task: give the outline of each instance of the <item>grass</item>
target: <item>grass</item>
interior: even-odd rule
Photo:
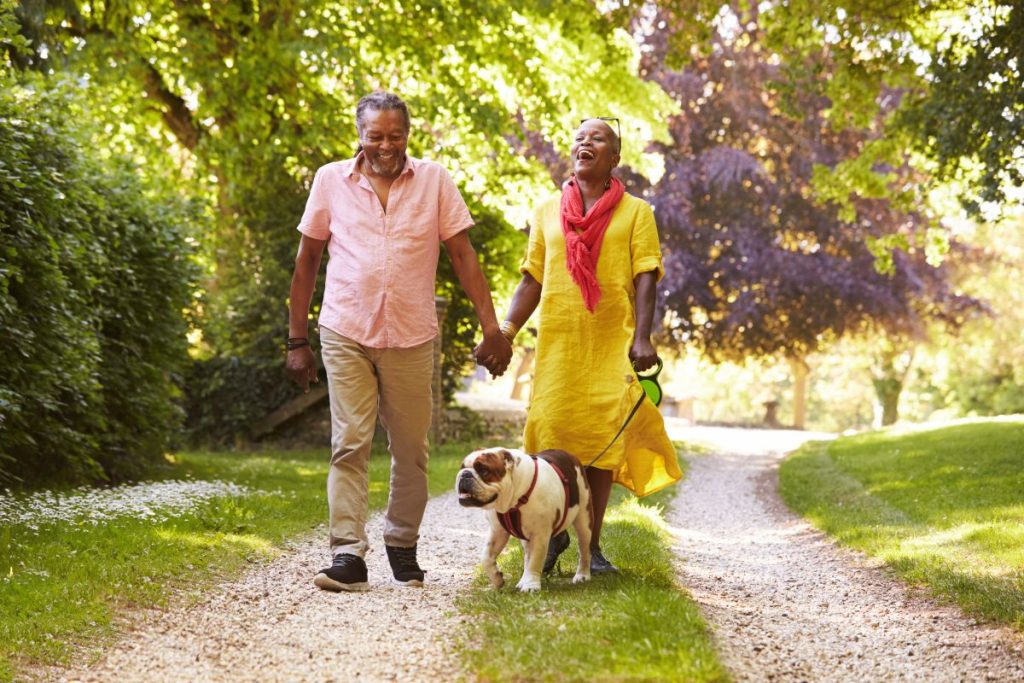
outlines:
[[[880,559],[909,582],[926,586],[937,595],[954,601],[972,614],[1011,625],[1024,632],[1024,417],[969,421],[913,431],[885,431],[806,445],[783,463],[780,473],[781,492],[788,505],[841,542]]]
[[[226,480],[260,491],[240,498],[222,497],[160,523],[129,516],[94,525],[87,522],[4,525],[0,530],[0,681],[11,681],[23,665],[67,663],[80,646],[102,644],[116,634],[115,615],[131,608],[164,605],[169,593],[198,595],[220,578],[232,576],[250,563],[267,561],[280,554],[287,539],[311,531],[327,521],[325,480],[328,463],[326,449],[313,452],[258,453],[183,453],[170,458],[155,479]],[[433,496],[451,489],[460,461],[468,450],[464,444],[452,444],[433,450],[430,468],[430,489]],[[379,509],[386,505],[389,459],[381,446],[376,446],[371,462],[371,508]]]
[[[728,678],[714,651],[707,628],[692,601],[675,584],[668,532],[661,509],[674,493],[674,487],[638,501],[616,486],[602,534],[602,544],[607,556],[619,566],[622,574],[596,576],[587,584],[571,585],[577,556],[575,541],[562,557],[554,576],[545,578],[542,592],[522,595],[513,588],[523,572],[521,547],[514,539],[498,561],[507,582],[502,590],[492,590],[481,572],[469,594],[457,600],[461,612],[468,616],[460,650],[476,679],[488,681],[722,681]]]

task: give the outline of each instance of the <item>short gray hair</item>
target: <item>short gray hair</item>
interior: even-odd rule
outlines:
[[[358,103],[356,113],[356,123],[358,136],[362,137],[363,132],[364,114],[367,110],[378,111],[385,111],[394,110],[401,111],[404,117],[406,131],[410,129],[411,121],[407,105],[401,98],[392,93],[384,91],[377,91],[361,98]]]

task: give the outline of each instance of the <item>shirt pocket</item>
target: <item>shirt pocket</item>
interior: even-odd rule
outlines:
[[[396,206],[396,212],[394,217],[397,223],[397,227],[405,234],[419,237],[438,236],[438,206],[436,201],[425,201],[416,199],[406,201]]]

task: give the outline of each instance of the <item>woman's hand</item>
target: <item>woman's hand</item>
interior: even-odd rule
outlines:
[[[505,371],[510,363],[513,353],[511,343],[500,331],[485,334],[482,341],[474,350],[474,355],[477,363],[484,366],[491,374],[493,378],[500,377]]]
[[[658,358],[657,353],[649,337],[634,337],[629,353],[629,358],[634,368],[638,372],[643,372],[653,367],[657,364]]]

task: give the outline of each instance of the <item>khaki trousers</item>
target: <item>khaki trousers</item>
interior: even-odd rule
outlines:
[[[391,456],[390,491],[385,519],[384,540],[386,545],[408,547],[416,545],[428,495],[427,473],[428,435],[432,414],[433,341],[410,348],[373,349],[365,347],[326,328],[321,328],[320,336],[323,362],[327,373],[332,421],[332,458],[327,480],[331,554],[350,553],[364,558],[369,546],[365,528],[368,515],[369,476],[368,467],[372,441],[378,417],[387,434]]]

